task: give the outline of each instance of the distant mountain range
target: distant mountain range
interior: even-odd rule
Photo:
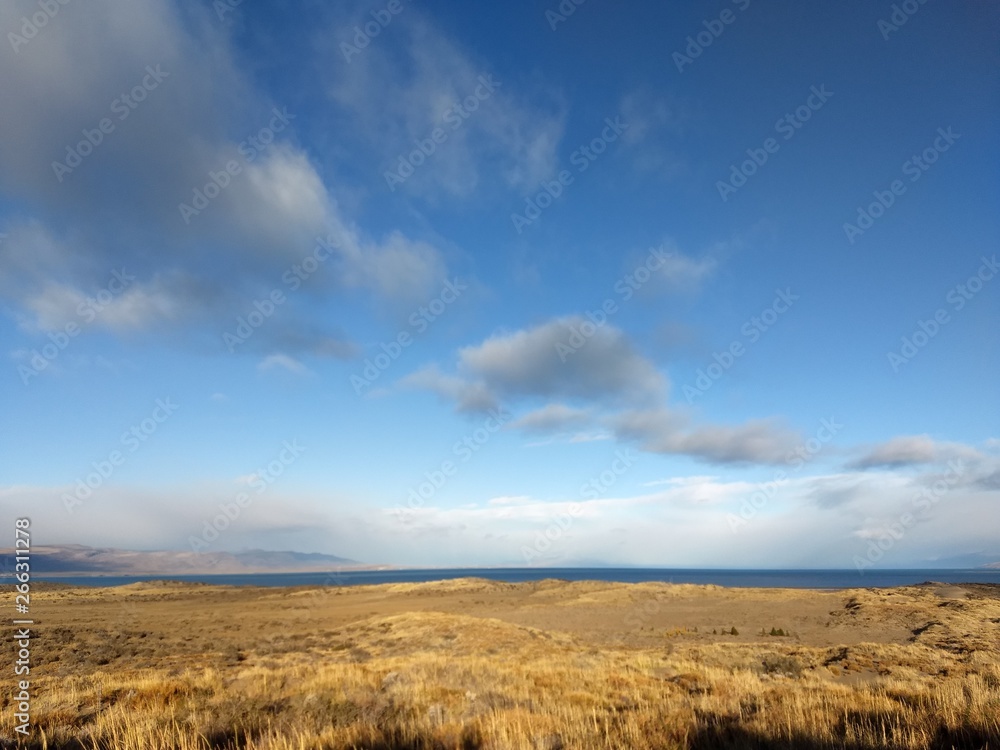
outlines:
[[[995,569],[1000,568],[1000,563],[997,559],[996,549],[986,552],[982,551],[968,552],[949,556],[930,559],[926,558],[915,563],[914,566],[926,569],[948,569],[953,568],[976,569]]]
[[[284,551],[252,550],[240,552],[140,551],[92,547],[81,545],[33,546],[30,553],[32,574],[44,576],[150,576],[330,572],[341,570],[389,569],[395,566],[369,564],[333,555]],[[0,575],[7,576],[14,572],[13,549],[0,549]],[[561,566],[602,567],[605,563],[575,560],[571,563],[561,562]],[[1000,569],[1000,561],[977,564],[980,569]],[[972,559],[962,558],[963,567],[978,567]]]
[[[31,548],[31,572],[35,575],[190,575],[227,574],[326,572],[345,568],[360,569],[376,567],[345,558],[325,554],[284,551],[251,550],[242,552],[137,551],[108,548],[94,548],[81,545],[39,546]],[[2,550],[3,560],[2,573],[9,574],[14,571],[13,549]]]

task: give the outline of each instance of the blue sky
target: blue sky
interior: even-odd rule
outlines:
[[[159,3],[116,0],[47,6],[19,0],[0,9],[4,138],[0,144],[0,321],[4,374],[0,507],[9,519],[29,514],[41,541],[139,549],[296,549],[398,565],[627,565],[848,568],[971,565],[999,559],[1000,446],[997,132],[1000,11],[981,3],[702,2],[685,4],[531,3]]]

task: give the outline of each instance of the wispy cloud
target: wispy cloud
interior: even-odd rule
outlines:
[[[257,366],[259,370],[266,371],[276,369],[283,369],[298,375],[314,374],[302,362],[288,355],[279,353],[269,355],[259,362]]]
[[[414,6],[391,28],[396,44],[373,45],[344,66],[336,33],[324,31],[322,44],[335,64],[330,64],[329,95],[338,107],[348,137],[366,151],[381,165],[379,173],[395,170],[420,141],[428,140],[437,127],[446,137],[404,183],[402,191],[424,198],[440,195],[459,200],[473,195],[486,179],[499,173],[504,188],[515,189],[534,188],[555,170],[563,126],[563,108],[551,91],[537,92],[533,98],[519,93],[516,81],[494,77],[488,64],[441,31],[422,11]],[[483,79],[489,82],[490,95],[477,97],[477,89],[483,93]],[[339,31],[345,27],[335,22],[330,24]]]

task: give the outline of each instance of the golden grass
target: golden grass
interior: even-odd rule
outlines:
[[[356,618],[306,646],[295,623],[285,627],[287,638],[245,637],[241,648],[220,636],[240,612],[220,610],[211,633],[214,647],[194,659],[158,652],[152,666],[136,667],[130,652],[103,665],[71,661],[85,633],[48,645],[58,657],[37,670],[33,708],[34,736],[24,747],[135,750],[242,748],[249,750],[416,750],[420,748],[502,750],[713,748],[899,749],[1000,748],[1000,604],[990,596],[961,600],[961,606],[901,589],[904,593],[864,592],[843,596],[847,617],[893,618],[906,608],[926,607],[925,625],[906,642],[813,646],[777,638],[716,640],[680,627],[658,629],[660,644],[652,647],[591,642],[560,632],[452,612],[420,611]],[[14,735],[6,684],[0,738]],[[106,598],[110,609],[121,596],[120,591]],[[132,632],[129,641],[151,638]]]

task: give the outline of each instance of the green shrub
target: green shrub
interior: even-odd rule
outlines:
[[[780,674],[795,677],[800,677],[803,670],[803,665],[796,657],[787,655],[773,654],[768,654],[763,657],[761,664],[763,672],[767,674]]]

